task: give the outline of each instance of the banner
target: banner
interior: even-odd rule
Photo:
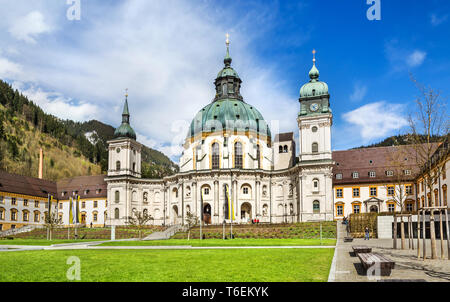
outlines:
[[[69,212],[69,225],[72,224],[73,224],[73,198],[71,197],[70,196]]]
[[[227,200],[227,206],[228,212],[226,217],[232,221],[234,220],[234,209],[232,199],[231,201],[228,185],[225,185],[226,195],[225,193]]]

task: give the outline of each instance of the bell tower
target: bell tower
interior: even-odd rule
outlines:
[[[324,82],[319,81],[319,72],[316,66],[315,50],[313,50],[313,66],[309,73],[310,81],[301,87],[299,100],[300,104],[300,111],[297,119],[298,123],[299,131],[300,150],[299,159],[301,161],[332,160],[331,145],[331,137],[332,113],[329,100],[330,96],[328,92],[328,85]]]
[[[130,115],[128,105],[128,92],[125,93],[125,101],[122,116],[122,124],[115,130],[114,139],[108,141],[109,147],[108,176],[131,176],[141,178],[141,155],[142,145],[136,141],[136,133],[130,125]]]

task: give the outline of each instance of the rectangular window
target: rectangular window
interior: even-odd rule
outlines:
[[[370,197],[376,197],[377,195],[377,187],[370,187]]]
[[[352,174],[352,178],[357,179],[355,178],[359,178],[359,173],[357,172],[353,172]]]
[[[406,185],[405,188],[406,194],[411,195],[412,193],[412,185]]]
[[[385,172],[388,177],[390,177],[394,175],[394,172],[390,170]]]
[[[24,199],[23,202],[24,207],[27,207],[28,205],[28,200],[26,199]]]
[[[97,213],[94,213],[93,216],[93,221],[96,222],[97,222]]]
[[[86,202],[82,202],[81,208],[83,208],[83,210],[86,206]]]
[[[343,216],[343,205],[337,205],[336,208],[336,212],[337,210],[336,216]]]
[[[39,206],[39,201],[35,201],[35,207],[38,208]]]
[[[407,202],[406,207],[407,212],[412,212],[413,210],[413,203],[408,203]]]
[[[355,204],[354,206],[353,204],[353,213],[357,214],[360,213],[360,206],[359,204]]]
[[[395,186],[388,186],[387,191],[387,195],[389,196],[393,196],[395,192],[394,187]]]
[[[247,195],[249,191],[248,192],[248,187],[244,187],[243,190],[243,194]]]
[[[94,201],[94,203],[93,207],[96,208],[98,207],[98,201]]]
[[[407,176],[411,175],[411,170],[404,170],[404,175],[409,175]]]
[[[343,198],[343,190],[342,188],[338,188],[337,190],[336,188],[336,198]]]
[[[342,175],[343,174],[340,173],[336,174],[336,179],[342,179]]]
[[[14,196],[11,200],[11,204],[13,205],[17,205],[16,197],[15,199]]]
[[[389,204],[388,205],[388,211],[392,213],[393,212],[395,212],[395,204],[391,203]]]
[[[360,188],[353,188],[353,197],[360,197]]]
[[[209,195],[209,188],[204,188],[204,195]]]
[[[4,204],[4,196],[0,195],[0,204]]]
[[[374,171],[370,171],[369,174],[370,179],[371,178],[375,178],[376,176],[376,172]]]
[[[59,203],[59,209],[63,209],[63,203]]]

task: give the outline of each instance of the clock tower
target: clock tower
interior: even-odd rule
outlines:
[[[316,61],[315,56],[316,51],[313,49],[313,66],[309,73],[310,81],[301,87],[299,100],[300,104],[300,112],[297,118],[299,130],[300,152],[299,161],[313,161],[332,160],[331,147],[331,135],[332,115],[329,100],[330,96],[328,92],[328,85],[324,82],[319,81],[319,72],[315,65]]]

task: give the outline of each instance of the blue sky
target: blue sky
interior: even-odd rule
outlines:
[[[419,1],[381,0],[381,21],[369,21],[365,14],[370,7],[365,0],[295,1],[185,1],[181,0],[163,1],[132,0],[128,1],[81,0],[80,20],[70,21],[65,14],[69,6],[65,1],[0,1],[2,9],[0,13],[0,78],[8,81],[49,112],[59,117],[83,121],[97,119],[115,126],[120,125],[124,89],[129,88],[129,99],[133,125],[140,141],[165,153],[176,161],[181,151],[181,144],[187,132],[186,127],[197,112],[214,97],[213,80],[223,64],[225,33],[230,32],[232,64],[243,80],[242,93],[246,102],[255,106],[272,125],[272,133],[294,131],[298,139],[297,120],[299,89],[308,79],[313,49],[317,50],[317,66],[320,72],[320,79],[329,85],[334,118],[332,144],[335,151],[377,142],[388,136],[404,132],[408,129],[406,117],[413,109],[413,102],[418,92],[409,77],[410,72],[422,83],[439,90],[446,99],[450,93],[450,1]]]

